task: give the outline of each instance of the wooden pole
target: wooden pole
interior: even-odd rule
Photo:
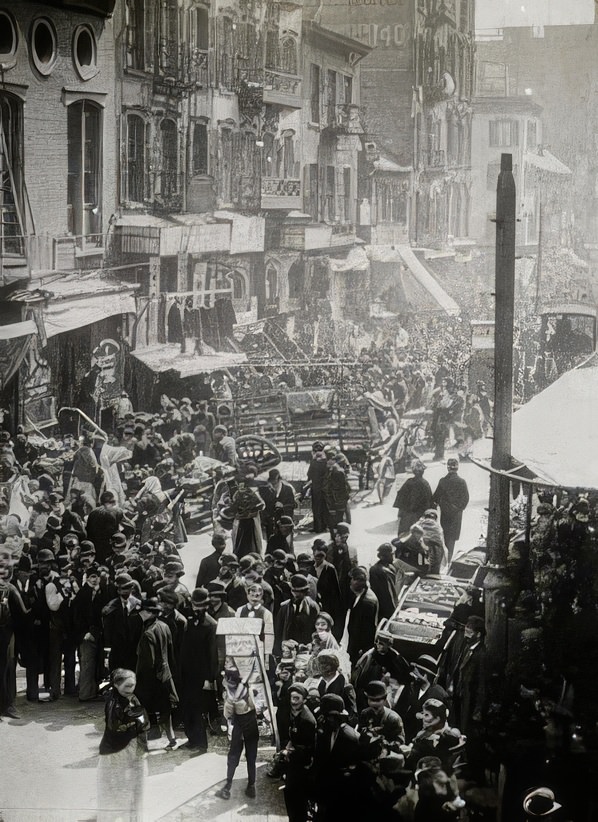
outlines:
[[[502,154],[497,189],[495,282],[494,421],[492,468],[504,472],[511,468],[511,434],[513,391],[513,346],[516,214],[516,189],[512,171],[512,154]],[[488,662],[487,670],[489,691],[500,692],[508,656],[507,641],[507,605],[510,585],[506,570],[510,525],[510,481],[507,475],[492,472],[490,479],[490,491],[487,545],[490,570],[484,582]]]

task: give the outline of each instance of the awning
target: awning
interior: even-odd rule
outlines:
[[[9,340],[34,334],[37,334],[37,326],[33,320],[28,320],[24,321],[0,326],[0,340]]]
[[[563,175],[572,175],[571,169],[559,160],[550,152],[544,149],[542,154],[538,154],[531,152],[524,153],[524,161],[529,164],[534,166],[539,169],[546,172]]]
[[[430,272],[417,257],[411,248],[404,245],[398,246],[402,258],[405,264],[418,282],[434,299],[445,312],[450,315],[458,315],[462,312],[459,306],[447,293],[440,285]]]
[[[127,292],[118,292],[95,296],[88,296],[56,302],[50,302],[44,311],[44,322],[47,336],[51,337],[89,325],[112,316],[120,314],[135,313],[136,309],[134,295]]]
[[[598,413],[598,358],[594,354],[586,363],[566,373],[514,413],[512,424],[512,455],[519,467],[508,473],[519,476],[525,472],[523,466],[540,481],[555,487],[598,489],[598,430],[595,423]],[[492,442],[489,438],[475,442],[474,459],[482,464],[490,465]]]
[[[351,249],[346,258],[340,259],[330,258],[329,263],[330,270],[334,272],[365,271],[369,269],[369,262],[368,257],[363,247],[356,247]]]
[[[373,164],[375,171],[390,173],[401,173],[406,174],[412,171],[412,166],[401,166],[388,158],[381,155]]]
[[[210,355],[182,354],[179,344],[156,344],[133,351],[131,355],[155,372],[160,373],[172,370],[178,372],[182,378],[212,372],[246,364],[248,360],[244,353],[216,352]]]

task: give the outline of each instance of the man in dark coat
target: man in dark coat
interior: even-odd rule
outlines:
[[[110,491],[104,491],[100,497],[100,505],[89,513],[86,525],[87,537],[94,544],[96,551],[96,561],[100,564],[104,564],[106,560],[112,553],[111,538],[117,532],[124,517],[123,511],[118,507],[115,495]]]
[[[135,671],[137,662],[137,648],[143,629],[143,623],[140,616],[140,602],[132,594],[134,583],[129,574],[119,574],[115,580],[117,597],[109,602],[103,609],[102,614],[105,649],[109,651],[108,663],[110,671],[118,667]]]
[[[317,591],[319,603],[323,611],[331,615],[334,621],[332,633],[338,642],[342,638],[346,616],[346,610],[344,606],[337,572],[333,564],[326,560],[327,548],[323,540],[316,539],[312,547],[314,562],[314,571],[317,581]]]
[[[429,655],[425,654],[419,656],[412,666],[411,678],[408,685],[402,692],[395,707],[402,717],[405,728],[406,738],[410,741],[417,734],[421,727],[420,715],[424,702],[429,699],[436,699],[448,706],[450,701],[448,693],[436,682],[438,674],[438,665],[435,659]]]
[[[87,567],[85,573],[85,581],[76,595],[73,602],[73,625],[78,649],[80,670],[79,679],[79,701],[83,702],[95,699],[98,693],[98,686],[100,681],[103,645],[102,610],[108,602],[107,590],[101,588],[99,569],[95,564]]]
[[[200,754],[207,750],[208,744],[204,715],[209,715],[216,690],[216,683],[218,672],[218,663],[216,633],[216,621],[207,612],[209,601],[208,591],[204,588],[196,588],[191,595],[192,616],[188,619],[181,646],[181,696],[184,727],[188,740],[185,747]]]
[[[218,580],[215,580],[207,584],[206,588],[209,598],[209,606],[208,613],[217,623],[220,618],[229,618],[235,616],[235,611],[228,605],[227,601],[226,588],[223,583]]]
[[[220,534],[213,534],[211,542],[214,551],[210,554],[201,560],[196,580],[196,588],[204,587],[210,582],[217,578],[220,568],[220,558],[224,553],[226,546],[226,540],[224,536]]]
[[[313,531],[316,533],[321,533],[327,530],[326,509],[326,505],[324,495],[324,478],[327,472],[327,464],[326,457],[324,453],[324,444],[319,441],[313,443],[312,448],[312,458],[309,466],[307,475],[310,486],[312,514],[313,514]]]
[[[478,778],[482,775],[478,766],[483,759],[481,755],[483,748],[481,737],[485,705],[485,675],[484,671],[485,657],[484,635],[485,631],[484,621],[480,616],[473,615],[467,618],[464,631],[466,643],[456,668],[455,676],[452,682],[453,702],[453,710],[452,715],[457,726],[467,738],[467,757],[471,775]]]
[[[406,480],[397,492],[393,506],[398,509],[398,535],[408,531],[411,525],[415,523],[424,513],[426,509],[432,507],[432,491],[430,485],[424,478],[425,465],[419,460],[415,460],[412,464],[411,469],[414,476]]]
[[[292,519],[296,505],[294,488],[288,483],[284,482],[278,469],[274,468],[269,471],[268,482],[264,485],[260,486],[258,490],[265,503],[265,507],[261,515],[268,540],[275,532],[275,526],[282,516],[287,516]]]
[[[278,549],[273,552],[272,556],[273,564],[264,572],[264,580],[271,586],[273,593],[272,611],[275,618],[282,603],[290,598],[291,594],[291,590],[287,570],[288,557],[286,552],[282,549]]]
[[[337,453],[335,449],[327,449],[326,453],[327,461],[327,470],[323,482],[323,490],[326,508],[327,523],[332,539],[334,535],[334,530],[337,524],[344,520],[350,496],[350,490],[346,473],[337,461]]]
[[[359,719],[359,727],[362,731],[366,731],[375,736],[381,736],[384,740],[386,749],[398,751],[398,745],[405,743],[405,733],[402,719],[396,712],[387,707],[386,703],[387,697],[387,688],[383,682],[374,680],[367,685],[365,694],[367,699],[368,707],[361,711]]]
[[[447,548],[449,565],[452,559],[455,543],[459,538],[461,530],[462,515],[469,502],[469,494],[466,482],[458,475],[459,467],[459,461],[455,458],[448,458],[447,463],[447,474],[439,480],[438,484],[433,497],[433,502],[441,509],[440,523],[443,530],[445,543]]]
[[[275,636],[274,654],[280,657],[282,649],[282,642],[292,639],[301,644],[311,643],[312,635],[315,630],[315,622],[320,610],[319,606],[307,595],[308,589],[308,583],[305,577],[299,574],[291,576],[291,599],[285,601],[281,605],[274,622]]]
[[[365,651],[373,646],[378,620],[378,600],[369,587],[368,582],[367,570],[362,567],[352,568],[350,585],[354,598],[349,612],[348,629],[348,645],[347,650],[353,666]]]
[[[369,580],[371,589],[378,599],[379,609],[379,618],[390,618],[397,608],[398,596],[404,575],[402,571],[394,564],[394,547],[389,543],[384,543],[377,549],[378,561],[369,568]]]
[[[367,705],[366,691],[370,682],[384,680],[394,680],[397,685],[407,686],[411,680],[411,667],[402,655],[392,647],[392,639],[380,635],[375,638],[373,647],[364,653],[353,667],[351,679],[356,691],[357,703],[360,710]]]
[[[286,760],[286,774],[284,792],[284,796],[289,822],[303,822],[307,819],[310,782],[310,770],[313,760],[316,736],[316,721],[312,713],[306,705],[307,690],[301,683],[294,683],[289,688],[290,707],[289,742],[283,752]]]

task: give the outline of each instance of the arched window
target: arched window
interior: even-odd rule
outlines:
[[[273,302],[278,297],[278,274],[274,266],[270,265],[266,271],[265,285],[266,295],[266,302],[269,303]]]
[[[229,276],[232,286],[232,296],[234,301],[241,301],[246,299],[247,293],[245,277],[239,271],[233,271]]]
[[[168,198],[175,194],[178,190],[178,172],[177,168],[178,150],[178,136],[175,122],[171,120],[163,120],[160,127],[161,133],[162,160],[161,183],[161,194],[163,198]]]
[[[293,74],[297,74],[297,43],[294,37],[290,36],[284,36],[280,42],[279,55],[279,70]]]
[[[13,255],[21,256],[24,252],[24,241],[25,227],[22,221],[24,212],[23,207],[22,153],[23,131],[23,104],[18,98],[5,92],[0,92],[0,208],[3,225],[0,234],[0,256]]]
[[[291,266],[288,273],[288,295],[290,299],[298,299],[302,296],[304,281],[304,264],[302,260],[296,260]]]
[[[144,201],[145,197],[146,142],[146,125],[142,117],[136,114],[129,114],[127,118],[127,157],[126,180],[126,196],[129,201],[140,203]]]
[[[68,181],[67,188],[69,223],[69,231],[77,236],[101,235],[101,197],[102,115],[101,110],[95,103],[88,101],[73,102],[68,108],[67,127],[68,157]]]

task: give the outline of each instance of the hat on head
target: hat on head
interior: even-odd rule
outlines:
[[[83,540],[80,544],[80,554],[82,555],[95,554],[95,546],[93,542],[89,540]]]
[[[324,540],[318,538],[313,541],[312,547],[312,551],[315,553],[327,553],[327,546]]]
[[[362,566],[358,566],[351,569],[349,575],[352,580],[357,580],[359,579],[367,581],[368,579],[368,573],[366,568]]]
[[[227,434],[227,430],[226,426],[219,424],[214,427],[213,431],[214,435],[216,433],[221,433],[225,435]]]
[[[321,698],[320,705],[320,710],[322,714],[326,716],[335,715],[341,715],[346,716],[347,712],[342,697],[336,694],[327,693]]]
[[[162,611],[162,605],[157,597],[150,597],[143,601],[142,606],[142,610],[148,611],[149,613],[156,614],[160,614]]]
[[[335,527],[335,530],[337,534],[343,534],[347,535],[350,534],[350,529],[348,524],[343,522],[339,522]]]
[[[215,595],[226,597],[226,588],[223,583],[214,580],[207,583],[206,588],[207,591],[210,596]]]
[[[60,517],[54,514],[52,514],[47,517],[46,525],[49,530],[57,531],[61,528],[62,522]]]
[[[249,555],[245,555],[238,561],[241,572],[247,571],[254,567],[255,563],[255,559]]]
[[[304,575],[300,574],[295,574],[291,576],[290,582],[292,590],[301,591],[307,591],[309,588],[308,580]]]
[[[378,547],[377,552],[379,556],[382,554],[386,553],[393,554],[394,550],[393,546],[389,543],[383,543]]]
[[[294,523],[292,517],[286,515],[282,515],[284,516],[281,516],[278,522],[280,526],[289,526],[293,527]]]
[[[275,561],[279,561],[286,562],[287,560],[287,555],[285,551],[281,549],[275,549],[272,554],[273,560]]]
[[[305,564],[312,564],[312,557],[310,554],[302,552],[297,555],[296,560],[298,565]]]
[[[237,567],[239,566],[239,561],[235,554],[223,554],[220,558],[220,564],[224,566]]]
[[[439,757],[433,756],[426,756],[418,760],[414,775],[417,777],[420,773],[427,772],[436,772],[442,770],[442,763]]]
[[[100,567],[97,563],[92,563],[86,568],[85,572],[88,578],[92,575],[98,575],[99,577],[100,571]]]
[[[74,545],[79,544],[79,536],[74,532],[69,532],[63,536],[62,541],[63,545]]]
[[[420,670],[425,672],[434,677],[438,674],[438,665],[436,660],[430,655],[425,654],[419,656],[413,664]]]
[[[534,817],[538,817],[549,816],[563,806],[555,801],[555,795],[551,789],[544,787],[540,787],[527,793],[524,799],[523,806],[525,812]]]
[[[340,666],[340,662],[338,654],[334,650],[322,649],[317,655],[317,660],[327,659],[337,670]]]
[[[184,566],[179,562],[170,561],[165,564],[164,569],[165,574],[172,575],[183,576],[185,572],[184,571]]]
[[[53,553],[50,549],[42,549],[38,551],[36,559],[38,563],[43,562],[52,562],[56,559]]]
[[[63,501],[64,501],[64,495],[57,491],[55,491],[49,494],[48,499],[51,505],[55,505]]]
[[[320,611],[316,618],[316,621],[320,619],[325,620],[331,629],[334,625],[334,621],[332,616],[328,613],[324,611]]]
[[[471,627],[475,632],[485,633],[485,622],[483,618],[479,616],[475,615],[470,615],[467,619],[465,625]]]
[[[167,604],[176,606],[180,604],[180,599],[179,595],[175,592],[171,590],[167,589],[161,589],[158,593],[158,597],[160,601]]]
[[[126,537],[122,532],[117,532],[111,536],[110,540],[113,546],[121,547],[125,547],[127,543]]]
[[[438,699],[431,698],[424,701],[422,709],[431,713],[436,717],[444,721],[446,721],[448,709],[445,703]]]
[[[320,441],[315,441],[312,445],[312,451],[316,452],[325,450],[324,449],[324,443]]]
[[[27,572],[31,572],[32,568],[32,562],[30,557],[26,554],[21,554],[16,566],[17,571]]]
[[[133,580],[131,576],[127,573],[120,573],[115,578],[115,584],[117,588],[125,588],[133,586]]]
[[[301,683],[294,683],[287,689],[289,694],[294,692],[300,695],[305,699],[307,698],[308,694],[307,688]]]
[[[374,680],[367,684],[365,691],[366,697],[374,699],[386,698],[387,692],[386,687],[382,681]]]
[[[424,472],[426,470],[426,466],[424,464],[421,460],[414,460],[411,465],[411,471],[414,473]]]
[[[194,604],[209,604],[209,593],[208,588],[200,587],[193,590],[191,594],[191,602]]]

